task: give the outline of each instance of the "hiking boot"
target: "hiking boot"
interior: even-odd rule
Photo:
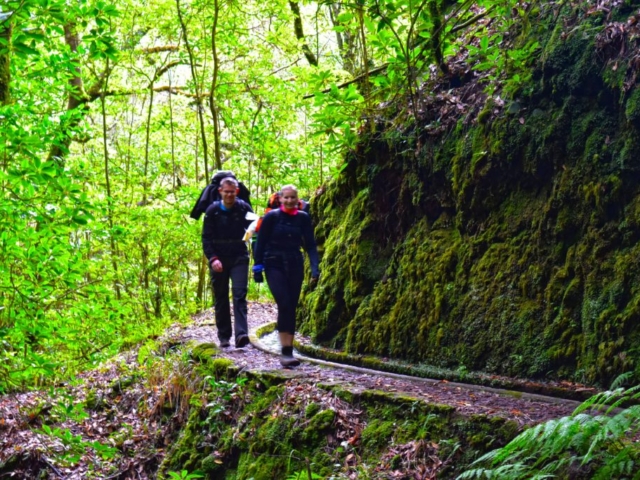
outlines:
[[[291,355],[286,355],[284,354],[280,356],[280,362],[283,367],[287,368],[294,367],[300,365],[300,361]]]
[[[220,348],[226,348],[230,347],[230,343],[229,339],[221,339],[219,343]]]
[[[236,340],[235,344],[236,348],[241,348],[247,346],[250,342],[249,337],[246,335],[240,335]]]

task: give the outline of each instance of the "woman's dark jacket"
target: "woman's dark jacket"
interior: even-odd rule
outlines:
[[[317,278],[319,274],[319,259],[310,216],[299,209],[296,215],[290,215],[278,209],[269,212],[264,216],[258,237],[254,258],[256,265],[264,265],[264,257],[284,257],[297,254],[304,248],[308,254],[311,266],[312,277]]]

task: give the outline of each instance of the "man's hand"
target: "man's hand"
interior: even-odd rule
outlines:
[[[215,258],[211,260],[211,265],[212,269],[214,272],[219,273],[223,271],[223,267],[222,264],[218,258]]]

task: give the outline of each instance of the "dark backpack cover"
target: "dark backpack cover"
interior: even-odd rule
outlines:
[[[190,217],[197,220],[205,213],[207,209],[213,202],[222,200],[218,191],[221,180],[228,177],[231,177],[237,180],[235,174],[231,171],[218,171],[212,178],[210,183],[203,189],[190,214]],[[250,193],[247,187],[242,182],[238,181],[240,190],[237,197],[243,200],[251,206],[250,197]]]

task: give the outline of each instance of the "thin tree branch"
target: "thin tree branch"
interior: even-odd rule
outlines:
[[[179,49],[179,45],[167,45],[165,46],[161,46],[145,48],[139,50],[140,53],[149,54],[165,52],[170,51],[178,51]]]
[[[202,98],[200,91],[200,87],[194,61],[195,59],[192,49],[190,42],[189,44],[187,27],[183,17],[180,4],[180,0],[176,0],[176,4],[178,16],[182,31],[186,48],[188,53],[192,76],[196,91],[196,98],[198,105],[197,112],[200,125],[200,130],[203,148],[205,172],[208,172],[208,149],[205,128],[202,104]]]
[[[154,76],[153,81],[157,80],[157,79],[173,67],[184,64],[183,62],[179,61],[173,61],[163,66],[157,70]]]
[[[219,115],[215,92],[217,87],[219,68],[219,60],[217,50],[217,28],[220,10],[219,0],[214,0],[214,16],[211,31],[211,39],[213,63],[213,72],[209,97],[209,103],[213,121],[214,133],[214,150],[215,158],[214,158],[216,169],[222,170],[222,162],[220,144],[220,130]],[[205,172],[208,179],[209,177],[208,172]]]

